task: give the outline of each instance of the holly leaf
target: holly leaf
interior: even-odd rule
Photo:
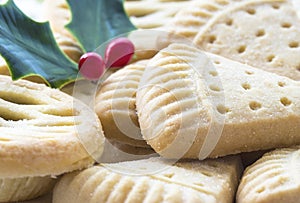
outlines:
[[[72,16],[70,23],[66,27],[77,39],[81,44],[83,49],[87,52],[93,51],[99,46],[103,43],[117,36],[131,31],[136,29],[127,16],[124,9],[122,0],[67,0],[71,10]]]
[[[12,77],[14,80],[26,77],[26,76],[37,75],[43,78],[51,87],[60,88],[66,84],[69,83],[77,78],[78,70],[77,65],[68,58],[61,50],[58,46],[48,23],[39,23],[34,21],[28,17],[16,6],[12,0],[10,0],[5,4],[0,6],[0,53],[6,61],[9,67]]]

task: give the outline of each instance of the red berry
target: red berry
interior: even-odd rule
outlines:
[[[105,62],[108,68],[109,67],[121,67],[127,65],[134,53],[134,46],[132,42],[129,39],[125,38],[119,38],[112,40],[108,45],[105,52]]]
[[[98,80],[103,74],[105,70],[105,65],[104,61],[101,56],[96,53],[92,52],[90,52],[81,56],[79,63],[79,71],[81,74],[81,75],[90,80]]]

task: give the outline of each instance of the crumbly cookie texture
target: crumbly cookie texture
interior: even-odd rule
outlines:
[[[233,0],[215,0],[211,1],[202,1],[196,2],[182,9],[170,23],[169,30],[176,35],[180,35],[193,40],[194,44],[206,51],[221,55],[240,62],[271,72],[297,80],[300,80],[300,58],[298,57],[300,53],[299,45],[300,41],[300,21],[293,3],[291,0],[277,0],[273,1],[267,0],[251,0],[247,1]]]
[[[295,147],[279,149],[273,151],[265,154],[264,156],[246,169],[240,183],[237,194],[236,199],[236,203],[249,203],[255,202],[259,203],[268,202],[284,202],[295,203],[299,202],[300,182],[300,146],[295,146]]]
[[[24,80],[12,81],[9,76],[0,76],[0,129],[1,133],[0,138],[0,177],[5,178],[13,178],[52,175],[56,175],[90,166],[94,163],[94,159],[102,154],[104,138],[101,125],[95,113],[79,101],[68,95],[58,90]]]
[[[136,111],[136,93],[140,79],[143,73],[147,63],[147,61],[144,61],[133,64],[127,66],[109,76],[101,85],[99,90],[96,95],[95,110],[98,116],[101,121],[105,135],[109,139],[118,142],[134,146],[145,147],[149,147],[145,141],[142,137],[140,130],[137,116]]]
[[[145,203],[152,202],[203,202],[207,203],[212,202],[229,203],[233,201],[236,188],[241,171],[241,163],[239,157],[228,157],[223,159],[199,161],[195,162],[190,161],[180,162],[173,165],[169,165],[158,159],[152,158],[152,159],[97,166],[92,167],[81,172],[76,172],[65,175],[57,185],[54,190],[53,199],[53,203],[66,203],[71,202],[76,203],[84,202],[88,203],[97,202],[110,202],[114,203],[125,202],[141,202]],[[146,163],[152,168],[162,169],[159,171],[153,171],[153,174],[145,175],[128,175],[114,171],[123,168],[129,168],[131,173],[140,168]]]
[[[18,178],[14,178],[0,179],[0,202],[16,202],[34,199],[45,194],[49,192],[53,189],[55,184],[58,180],[58,178],[52,178],[51,176],[48,176],[44,177],[32,177]]]
[[[186,44],[173,44],[161,51],[150,61],[142,77],[137,94],[137,106],[139,121],[143,136],[153,149],[161,155],[170,158],[199,158],[224,156],[229,154],[288,146],[300,143],[300,107],[299,82],[243,64],[213,54],[202,52],[198,49]]]

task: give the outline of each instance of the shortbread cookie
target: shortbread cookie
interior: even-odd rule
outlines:
[[[196,158],[215,157],[244,152],[288,146],[295,144],[300,144],[300,83],[291,79],[271,73],[212,54],[203,52],[189,45],[181,44],[173,44],[158,53],[148,64],[142,77],[137,94],[137,108],[140,125],[143,137],[154,150],[163,156],[170,158]]]
[[[125,10],[130,17],[130,19],[135,26],[139,28],[147,29],[152,28],[158,28],[162,27],[167,24],[180,9],[190,4],[194,0],[137,0],[131,1],[133,0],[128,0],[124,2],[124,6]]]
[[[252,165],[248,167],[245,171],[238,189],[236,200],[237,203],[270,203],[274,202],[279,203],[299,203],[300,185],[300,145],[295,147],[280,149],[275,150],[266,154],[260,159]]]
[[[256,0],[240,3],[226,10],[213,22],[209,22],[199,32],[193,41],[205,50],[257,67],[260,67],[265,70],[289,77],[296,80],[300,80],[300,58],[298,57],[300,53],[299,45],[300,41],[300,20],[297,15],[296,11],[290,1],[277,0],[277,1]],[[225,23],[231,21],[230,25]]]
[[[140,79],[142,75],[146,65],[147,61],[139,62],[129,65],[118,71],[109,76],[101,85],[99,90],[96,95],[95,104],[95,110],[102,124],[105,136],[109,139],[122,143],[127,144],[134,146],[145,147],[149,147],[142,137],[136,113],[136,93]]]
[[[45,176],[47,177],[29,177],[25,178],[7,179],[0,179],[0,202],[13,202],[29,200],[36,198],[45,194],[51,191],[53,188],[58,179],[59,178],[52,178],[49,176]]]
[[[69,7],[66,1],[67,0],[45,0],[44,3],[44,18],[48,20],[53,31],[55,39],[60,47],[70,58],[76,62],[78,62],[80,58],[83,53],[82,49],[75,38],[72,35],[65,27],[70,21],[71,17],[71,13],[69,9]]]
[[[230,203],[233,201],[241,169],[239,157],[228,157],[228,158],[216,160],[206,160],[202,162],[184,162],[178,163],[172,166],[166,163],[157,161],[157,159],[153,159],[129,162],[107,165],[100,165],[92,167],[81,172],[75,172],[64,176],[54,189],[53,199],[53,203],[79,203],[83,202],[87,203],[98,202],[96,203],[109,202],[113,203],[128,202],[142,203],[155,202],[160,203],[167,202],[171,203],[198,202],[208,203],[211,202]],[[154,171],[152,175],[128,175],[114,171],[114,169],[129,168],[134,171],[143,166],[147,161],[150,167],[162,169],[158,172]]]
[[[9,76],[0,76],[0,129],[1,133],[0,138],[0,178],[7,178],[30,177],[36,176],[57,175],[66,172],[87,167],[94,163],[94,159],[100,156],[102,152],[104,139],[102,132],[101,125],[95,113],[82,103],[70,96],[65,94],[58,90],[24,80],[12,81]]]
[[[194,43],[206,51],[221,55],[237,61],[288,77],[296,80],[300,80],[300,58],[298,57],[300,53],[299,45],[300,41],[300,21],[291,0],[245,0],[247,1],[233,0],[219,1],[215,0],[205,4],[200,1],[184,9],[175,18],[170,27],[172,33],[182,35],[194,40]]]

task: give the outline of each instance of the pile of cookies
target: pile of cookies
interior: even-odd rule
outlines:
[[[300,194],[300,22],[293,0],[195,0],[185,1],[141,0],[124,2],[125,7],[132,20],[138,27],[166,33],[159,49],[109,75],[100,85],[95,96],[95,106],[92,110],[80,101],[60,91],[26,80],[12,81],[9,76],[0,76],[0,176],[0,202],[22,201],[31,199],[53,191],[53,203],[113,202],[206,202],[242,203],[255,202],[299,202]],[[76,40],[63,28],[69,17],[66,1],[46,1],[48,10],[46,14],[59,39],[66,39],[69,43],[60,43],[61,48],[76,62],[81,53]],[[57,12],[61,14],[59,20],[54,16]],[[108,146],[114,147],[118,151],[110,151]]]

